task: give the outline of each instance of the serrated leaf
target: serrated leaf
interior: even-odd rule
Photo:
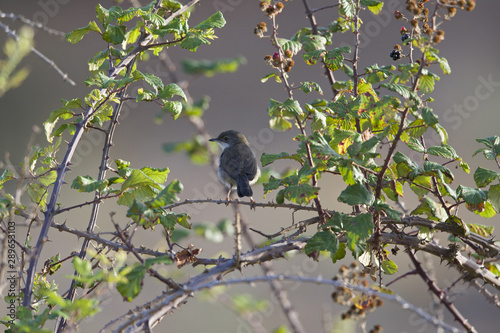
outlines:
[[[469,227],[470,231],[479,235],[486,238],[491,236],[494,230],[494,227],[492,226],[487,226],[485,225],[468,223],[467,226]]]
[[[429,75],[421,75],[421,76],[418,83],[418,87],[421,92],[425,94],[430,93],[434,90],[435,82],[435,80],[433,76]]]
[[[212,28],[221,28],[225,26],[226,22],[226,21],[223,16],[223,14],[219,11],[212,15],[207,19],[195,26],[194,29],[200,30],[204,30]]]
[[[475,182],[478,187],[484,187],[488,185],[492,182],[498,179],[500,175],[499,173],[491,170],[485,169],[481,167],[478,167],[475,172],[473,177]]]
[[[71,186],[71,188],[76,189],[80,192],[89,192],[100,191],[107,187],[109,181],[105,180],[97,181],[97,180],[90,176],[77,176],[79,177],[75,178]]]
[[[291,185],[287,186],[279,191],[277,195],[297,204],[308,204],[312,200],[317,197],[319,188],[313,186],[309,184],[300,184],[296,185]]]
[[[70,43],[75,44],[79,42],[84,36],[86,34],[91,31],[94,31],[100,33],[102,32],[95,21],[91,21],[86,27],[76,29],[66,35],[66,38]]]
[[[119,274],[123,276],[127,279],[127,282],[118,282],[116,287],[122,296],[126,301],[130,302],[141,292],[143,284],[143,280],[145,275],[146,270],[144,266],[140,264],[136,264],[131,266],[127,266],[122,269]]]
[[[314,90],[315,91],[316,91],[321,95],[323,95],[323,92],[319,84],[315,83],[317,82],[305,81],[307,82],[303,82],[300,88],[303,92],[307,94]]]
[[[378,211],[384,211],[389,218],[395,221],[401,221],[402,215],[404,215],[400,212],[394,209],[387,204],[382,202],[376,202],[374,206],[375,210]]]
[[[170,99],[174,96],[179,96],[186,102],[187,102],[187,98],[182,88],[176,84],[172,83],[167,85],[162,89],[160,90],[158,96],[164,99]]]
[[[428,108],[429,107],[426,107],[422,108],[422,117],[425,123],[429,126],[433,126],[438,123],[438,117],[433,113],[432,109]]]
[[[456,153],[456,152],[451,146],[447,145],[442,145],[440,146],[435,146],[427,148],[427,153],[431,155],[438,156],[449,159],[459,159],[459,157]]]
[[[352,253],[355,258],[358,258],[362,254],[363,254],[366,248],[366,240],[369,238],[373,231],[374,226],[373,219],[373,215],[366,213],[364,213],[348,219],[347,223],[344,224],[347,231],[347,238],[346,243],[348,248]]]
[[[306,254],[310,254],[315,251],[327,251],[334,255],[338,251],[339,247],[339,242],[335,234],[329,231],[320,231],[315,234],[308,240],[304,250]]]
[[[291,155],[287,153],[283,152],[279,154],[269,154],[263,153],[260,160],[263,167],[264,167],[276,161],[276,160],[285,159],[289,159],[294,160],[302,164],[304,162],[299,154],[293,154]]]
[[[296,55],[301,49],[302,48],[302,44],[296,41],[294,41],[282,38],[278,38],[278,45],[281,46],[284,51],[289,50],[293,54],[291,55]]]
[[[374,203],[375,197],[366,187],[361,184],[355,184],[349,186],[341,192],[340,196],[338,197],[338,201],[345,203],[349,205],[365,205],[370,206]]]
[[[360,4],[368,7],[368,8],[373,14],[378,15],[379,15],[383,7],[383,3],[384,4],[382,1],[368,0],[361,0],[360,3]]]
[[[152,200],[147,202],[147,205],[152,208],[159,208],[173,203],[178,201],[179,199],[176,195],[182,192],[183,188],[182,184],[177,180],[175,180],[170,183]]]
[[[111,24],[107,26],[105,31],[102,35],[103,40],[115,45],[121,44],[126,38],[125,33],[126,35],[126,26],[122,25],[117,26],[115,25],[111,25]]]
[[[408,147],[411,149],[420,153],[424,153],[425,150],[423,146],[418,139],[414,138],[415,137],[410,137],[407,143]]]
[[[459,185],[457,189],[457,193],[467,204],[472,205],[477,205],[481,204],[485,202],[487,198],[487,191],[480,190],[478,189],[474,189],[463,185]]]
[[[500,184],[498,185],[494,185],[490,186],[488,193],[488,201],[490,202],[497,213],[500,213]]]
[[[392,275],[396,273],[398,269],[398,267],[393,261],[388,259],[383,261],[382,260],[381,267],[384,273],[388,275]]]

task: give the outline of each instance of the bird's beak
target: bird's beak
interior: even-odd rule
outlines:
[[[212,138],[207,141],[217,141],[217,138]]]

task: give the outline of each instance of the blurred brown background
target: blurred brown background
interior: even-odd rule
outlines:
[[[183,58],[207,59],[226,58],[242,55],[248,60],[236,73],[218,75],[212,78],[191,77],[189,91],[195,100],[205,95],[211,96],[210,107],[204,118],[208,131],[214,136],[226,129],[237,129],[255,141],[254,149],[259,157],[263,153],[293,152],[296,147],[292,139],[297,133],[296,129],[283,133],[269,131],[267,110],[269,99],[286,100],[284,87],[273,82],[261,83],[260,78],[272,71],[263,61],[264,56],[275,52],[268,40],[256,37],[252,32],[257,23],[267,21],[259,9],[258,1],[228,0],[202,0],[189,20],[193,26],[220,9],[228,24],[215,32],[218,37],[210,46],[202,45],[195,54],[177,47],[168,52],[176,64]],[[500,3],[495,1],[477,1],[476,9],[471,12],[458,11],[456,17],[441,26],[446,32],[445,39],[439,46],[441,56],[447,58],[452,69],[452,75],[444,76],[439,68],[430,69],[441,77],[432,96],[437,100],[431,105],[450,135],[450,143],[471,166],[472,173],[479,164],[494,170],[494,165],[480,156],[470,157],[480,146],[475,139],[499,134],[500,112],[499,21]],[[82,98],[90,89],[81,83],[88,77],[87,60],[106,47],[98,37],[88,33],[79,44],[75,45],[37,30],[34,46],[50,58],[77,83],[76,87],[69,86],[44,62],[32,53],[22,63],[30,68],[30,75],[21,87],[10,91],[0,99],[0,154],[9,153],[11,161],[17,166],[24,155],[34,125],[40,127],[51,111],[60,107],[60,99]],[[161,126],[153,123],[159,107],[155,104],[131,104],[126,107],[115,137],[111,157],[131,161],[134,168],[146,166],[171,168],[169,180],[180,179],[185,186],[181,198],[224,198],[211,167],[194,165],[182,154],[166,154],[162,149],[162,143],[189,139],[196,131],[185,119],[173,121],[167,116]],[[95,20],[95,7],[99,3],[108,8],[116,3],[108,0],[98,1],[57,0],[19,1],[1,0],[0,10],[45,23],[48,27],[67,32],[87,25],[90,20]],[[196,297],[164,320],[162,327],[171,332],[250,332],[249,326],[221,303],[208,303]],[[399,30],[404,23],[393,18],[394,9],[404,10],[404,1],[386,1],[381,17],[374,17],[368,10],[362,13],[364,24],[361,37],[360,68],[376,63],[380,65],[397,64],[388,56],[394,45],[401,44]],[[331,289],[324,286],[292,284],[290,297],[309,332],[322,332],[324,321],[337,321],[343,308],[332,303],[330,297]],[[399,308],[397,304],[387,304],[368,317],[368,327],[382,323],[387,332],[433,332],[437,330],[416,316]],[[498,326],[497,309],[474,291],[463,286],[455,304],[479,331],[490,331]],[[82,327],[82,331],[95,331],[112,318],[161,293],[164,288],[154,280],[147,279],[144,291],[133,304],[123,303],[115,291],[104,302],[103,311]],[[84,139],[74,158],[74,172],[68,175],[68,184],[78,175],[97,175],[103,137],[95,133]],[[332,265],[324,258],[319,265],[300,255],[293,259],[276,262],[276,271],[315,276],[332,277],[340,265]],[[290,224],[291,211],[251,210],[243,208],[244,218],[254,227],[268,234]],[[309,25],[301,0],[286,2],[284,13],[278,17],[280,37],[289,38],[300,28]],[[430,313],[435,313],[426,286],[415,278],[410,277],[396,284],[395,289],[401,296]],[[322,85],[326,98],[332,97],[320,66],[307,67],[298,55],[290,82],[315,81]],[[218,221],[223,218],[233,218],[230,206],[195,206],[191,222]],[[52,230],[50,235],[52,242],[44,247],[43,259],[60,251],[62,255],[81,248],[75,240]],[[322,203],[330,209],[349,211],[335,199],[343,187],[336,179],[321,179]],[[192,242],[204,248],[203,256],[210,257],[233,251],[232,239],[217,244],[204,242],[201,238],[193,238],[183,243]],[[268,312],[260,313],[259,319],[270,332],[285,320],[275,302],[270,300]],[[136,246],[141,243],[154,248],[165,248],[161,231],[141,233],[135,237]],[[433,261],[441,287],[447,288],[456,278],[455,271],[439,265],[439,261]],[[83,208],[78,216],[60,216],[58,220],[76,228],[86,228],[88,209]],[[229,291],[251,293],[258,297],[269,298],[269,287],[263,283],[255,287],[235,286]],[[99,220],[100,231],[112,230],[108,214],[111,210],[123,213],[122,208],[111,205],[102,209]],[[66,188],[60,201],[65,205],[75,204],[91,198]],[[139,64],[143,71],[151,71],[167,82],[168,76],[156,60]],[[326,26],[338,16],[335,9],[318,12],[318,24]],[[455,169],[456,182],[475,187],[472,176]],[[334,35],[334,45],[353,44],[353,34]],[[262,186],[256,186],[254,198],[258,201],[274,200],[274,192],[262,198]],[[485,220],[470,214],[471,222],[498,225],[499,217]],[[403,255],[395,259],[401,275],[410,268]],[[320,96],[295,93],[302,103]],[[329,5],[332,1],[310,1],[311,7],[316,8]],[[407,189],[406,206],[411,209],[415,201]],[[164,269],[173,277],[181,275],[172,265]],[[20,28],[20,22],[1,19],[12,28]],[[260,274],[260,269],[242,271],[245,276]],[[428,146],[440,144],[432,134],[427,141]],[[293,164],[278,162],[273,167],[279,170]],[[4,45],[7,35],[0,30],[0,45]],[[26,230],[18,228],[18,238],[22,240]],[[38,134],[37,142],[44,145],[44,134]],[[61,292],[66,290],[70,282],[60,284]],[[308,216],[297,212],[295,221]],[[342,263],[349,263],[352,258],[348,253]],[[201,269],[191,269],[189,274],[197,274]],[[453,323],[448,314],[443,318]],[[127,221],[122,213],[121,218],[123,224]],[[66,275],[73,271],[66,266]],[[408,152],[413,159],[421,158]],[[342,331],[348,331],[345,322]],[[188,275],[179,278],[184,281]]]

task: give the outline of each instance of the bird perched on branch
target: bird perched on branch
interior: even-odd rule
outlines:
[[[238,196],[241,197],[248,196],[253,204],[254,201],[252,197],[253,193],[250,185],[254,184],[258,180],[260,173],[255,156],[250,148],[246,137],[242,134],[234,130],[229,130],[221,133],[217,138],[213,138],[209,140],[218,143],[223,150],[219,160],[218,174],[219,178],[229,189],[226,199],[228,201],[232,189],[236,187]]]

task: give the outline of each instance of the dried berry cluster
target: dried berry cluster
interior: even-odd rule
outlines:
[[[284,50],[280,49],[279,52],[276,52],[272,55],[266,55],[264,59],[268,64],[277,69],[281,70],[281,69],[285,72],[289,72],[296,62],[292,59],[293,53],[289,50]],[[262,0],[259,4],[262,11],[270,18],[274,18],[275,16],[283,11],[284,6],[282,2],[274,2],[270,0]],[[264,33],[268,31],[267,26],[265,22],[261,22],[254,28],[254,33],[261,38],[266,37]]]
[[[333,301],[339,304],[349,306],[349,310],[341,315],[341,319],[360,318],[365,318],[367,311],[373,311],[378,307],[383,306],[383,300],[375,295],[368,295],[363,293],[355,292],[350,288],[343,286],[339,286],[331,295]],[[353,262],[349,267],[342,265],[339,269],[339,273],[332,280],[341,281],[347,284],[354,285],[361,285],[368,288],[369,282],[364,278],[368,278],[368,274],[361,270],[357,262]],[[369,332],[381,332],[381,327],[377,325],[378,326]]]
[[[272,3],[272,1],[270,0],[264,0],[260,1],[259,5],[261,9],[265,14],[266,16],[270,17],[275,16],[280,13],[281,13],[284,7],[283,3],[281,2]]]
[[[400,31],[401,35],[401,39],[403,43],[408,43],[408,39],[413,38],[418,39],[425,36],[432,44],[439,44],[444,38],[444,30],[435,30],[436,23],[431,20],[431,11],[426,7],[428,0],[406,0],[406,8],[413,16],[412,20],[407,18],[399,11],[397,9],[394,13],[395,19],[402,20],[409,22],[411,26],[411,31],[407,31],[406,27],[402,27]],[[464,0],[454,1],[442,0],[436,3],[436,9],[432,11],[432,17],[437,16],[447,20],[454,16],[458,8],[459,9],[470,11],[475,8],[475,0]],[[394,60],[398,60],[404,57],[400,46],[398,44],[390,54],[390,57]],[[439,9],[445,12],[441,15],[437,14]]]
[[[285,50],[285,55],[284,57],[280,56],[279,52],[275,52],[272,56],[270,55],[266,55],[264,59],[268,64],[275,68],[280,69],[282,65],[285,72],[289,72],[296,62],[290,58],[292,58],[292,52],[289,50]]]

